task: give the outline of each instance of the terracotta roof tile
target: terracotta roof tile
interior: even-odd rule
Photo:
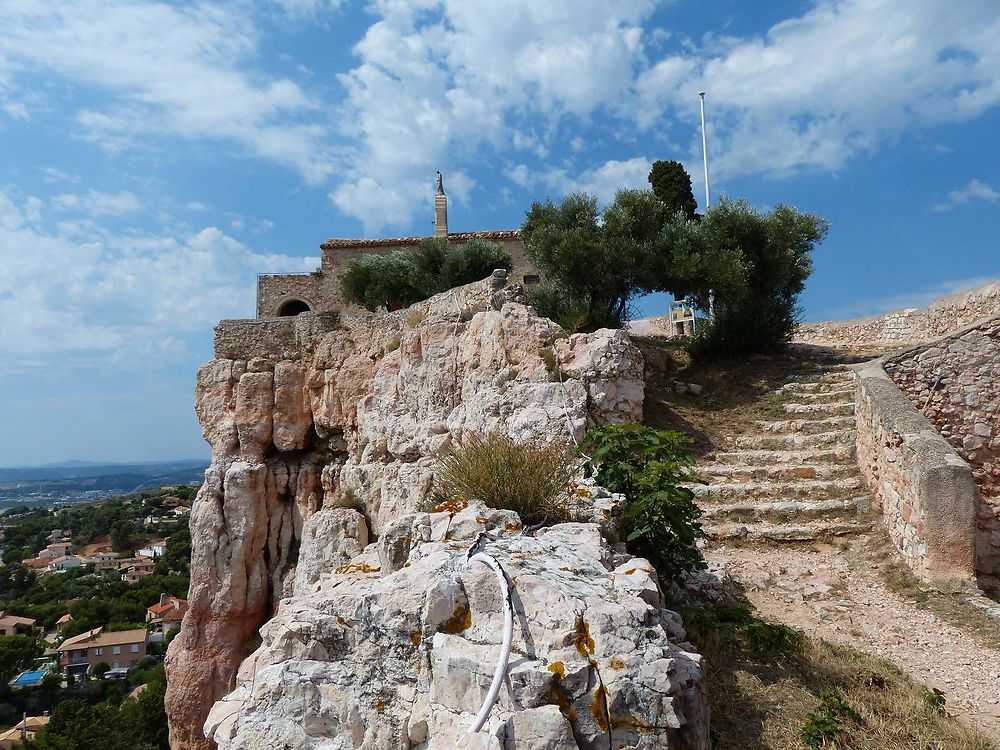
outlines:
[[[36,620],[29,618],[6,614],[7,613],[0,612],[0,625],[24,625],[32,627],[36,626]]]
[[[103,628],[99,627],[66,640],[58,647],[58,651],[67,651],[76,648],[85,648],[121,645],[142,642],[146,640],[147,633],[146,628],[104,633]]]

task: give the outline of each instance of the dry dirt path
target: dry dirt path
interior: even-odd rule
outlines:
[[[947,709],[1000,742],[1000,650],[987,645],[967,628],[954,624],[890,589],[865,550],[866,539],[857,537],[848,545],[828,549],[720,547],[708,551],[708,559],[726,575],[741,584],[760,615],[838,644],[843,644],[890,661],[920,683],[944,692]],[[995,623],[1000,634],[1000,618]]]

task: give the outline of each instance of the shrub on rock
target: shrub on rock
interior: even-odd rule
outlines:
[[[365,254],[349,262],[341,276],[340,283],[344,297],[347,301],[372,310],[382,307],[392,310],[408,306],[449,289],[485,279],[497,268],[512,269],[512,259],[500,244],[478,239],[459,245],[452,244],[443,239],[429,239],[420,243],[416,255],[399,251],[387,255]]]
[[[566,447],[556,443],[521,443],[508,436],[498,433],[468,436],[460,445],[448,449],[439,456],[435,474],[434,498],[436,502],[456,501],[470,503],[477,500],[492,508],[516,511],[525,524],[565,521],[569,515],[568,492],[579,462]]]

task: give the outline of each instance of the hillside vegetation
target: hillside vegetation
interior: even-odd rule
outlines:
[[[689,637],[706,657],[708,695],[712,713],[712,732],[717,750],[799,750],[805,748],[829,748],[859,750],[991,750],[993,743],[949,716],[943,695],[915,683],[894,666],[857,651],[811,638],[790,628],[756,619],[743,607],[722,607],[682,612]]]

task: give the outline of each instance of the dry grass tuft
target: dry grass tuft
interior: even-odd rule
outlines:
[[[862,653],[812,638],[784,626],[765,623],[739,607],[687,612],[684,617],[688,635],[706,657],[708,695],[711,707],[714,747],[720,750],[802,750],[809,747],[848,750],[996,750],[989,740],[948,715],[942,696],[915,683],[892,665]]]
[[[569,449],[556,443],[521,444],[504,434],[469,435],[460,446],[450,448],[439,456],[435,470],[434,502],[478,500],[493,508],[512,510],[518,513],[524,523],[529,525],[544,522],[556,523],[570,518],[569,489],[576,474],[579,461]]]

